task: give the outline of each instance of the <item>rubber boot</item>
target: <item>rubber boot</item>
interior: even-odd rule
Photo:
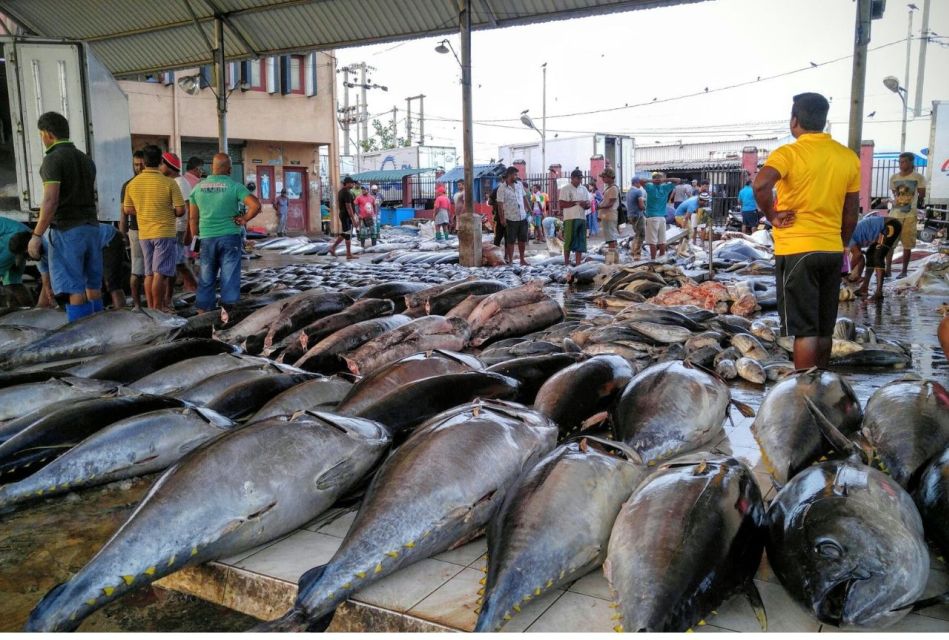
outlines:
[[[97,313],[104,310],[104,305],[103,301],[100,297],[99,299],[94,299],[90,301],[92,304],[93,309],[93,313]]]
[[[69,304],[65,305],[68,323],[74,322],[93,313],[93,307],[92,303],[87,301],[86,303],[75,305]]]

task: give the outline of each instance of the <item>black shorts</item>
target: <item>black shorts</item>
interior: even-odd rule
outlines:
[[[350,216],[341,214],[339,217],[341,225],[341,230],[339,235],[347,236],[351,235],[351,233],[353,226],[352,220]]]
[[[527,242],[528,236],[528,220],[526,219],[519,221],[514,221],[506,220],[504,229],[505,241],[508,245],[518,242]]]
[[[749,227],[753,229],[757,227],[760,221],[760,213],[757,209],[753,211],[742,211],[741,213],[743,226]]]
[[[123,274],[124,272],[123,265],[126,255],[122,235],[116,232],[111,241],[102,249],[103,271],[103,279],[105,287],[108,292],[123,290]]]
[[[777,305],[782,324],[782,335],[798,337],[831,337],[835,327],[841,282],[842,252],[809,252],[775,257],[776,263]]]

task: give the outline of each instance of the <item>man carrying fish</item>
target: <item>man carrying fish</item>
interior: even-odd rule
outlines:
[[[755,200],[773,227],[776,270],[778,312],[782,322],[782,336],[794,336],[794,363],[796,368],[827,367],[830,358],[840,290],[843,249],[849,243],[856,225],[859,201],[860,167],[857,155],[824,133],[829,103],[824,96],[814,93],[805,93],[794,96],[789,128],[796,141],[773,151],[754,181]],[[777,201],[771,190],[777,186]]]
[[[99,237],[95,193],[96,168],[92,160],[69,140],[69,122],[62,114],[47,111],[38,120],[38,127],[45,154],[40,170],[44,188],[39,217],[28,244],[28,254],[38,261],[43,247],[42,237],[48,231],[50,272],[54,294],[68,296],[66,311],[70,323],[103,309],[101,297],[102,259]]]
[[[877,277],[877,285],[873,300],[881,300],[883,296],[883,281],[886,259],[901,236],[902,222],[896,218],[877,216],[866,216],[857,225],[849,243],[851,272],[848,279],[853,282],[859,281],[866,266],[866,270],[861,286],[856,293],[857,296],[867,296],[871,276],[875,273]],[[865,259],[862,249],[867,248]]]
[[[200,259],[201,267],[199,283],[195,306],[200,310],[212,310],[215,305],[215,289],[220,277],[220,303],[225,308],[236,303],[240,295],[240,278],[242,243],[241,232],[246,223],[257,215],[261,208],[260,201],[242,184],[231,179],[231,162],[227,153],[218,153],[212,159],[212,174],[197,184],[191,192],[189,219],[191,235],[201,239]],[[238,215],[240,204],[246,205],[246,213]]]

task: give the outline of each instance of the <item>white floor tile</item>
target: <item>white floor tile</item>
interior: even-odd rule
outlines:
[[[249,571],[294,582],[306,571],[329,561],[340,545],[341,539],[304,530],[300,530],[287,538],[258,552],[253,555],[238,562],[235,566]]]

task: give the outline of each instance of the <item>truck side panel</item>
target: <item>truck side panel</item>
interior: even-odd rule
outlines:
[[[127,96],[121,89],[112,75],[87,47],[85,51],[86,73],[89,90],[88,96],[91,119],[89,134],[91,142],[91,156],[97,166],[98,218],[102,221],[118,221],[120,214],[121,186],[131,175],[130,119]]]

